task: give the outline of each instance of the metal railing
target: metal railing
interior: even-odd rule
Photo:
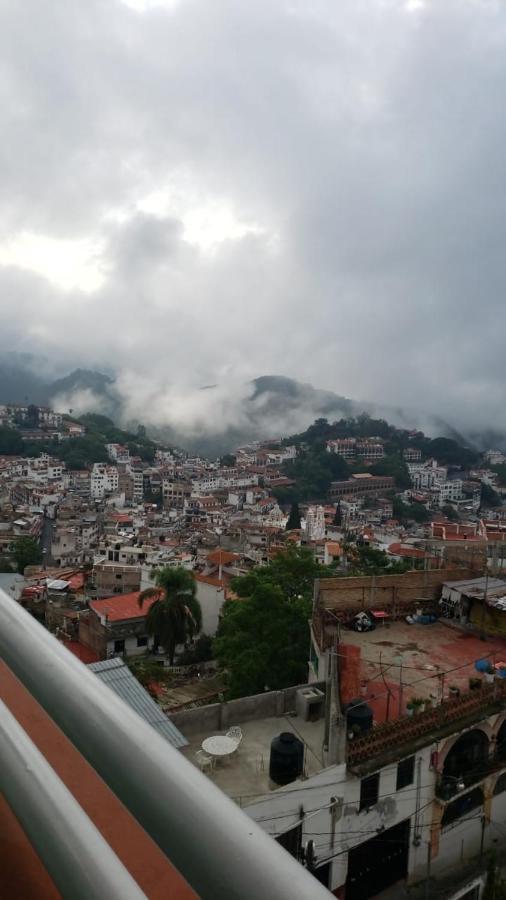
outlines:
[[[263,896],[272,900],[317,900],[329,897],[329,892],[192,764],[156,732],[7,594],[0,590],[0,656],[145,829],[200,897],[227,900],[257,900]],[[13,810],[21,821],[23,813],[14,795]],[[76,835],[85,839],[84,831],[76,818]],[[106,871],[109,864],[98,857],[97,864]],[[50,812],[40,811],[50,827]],[[76,891],[63,896],[79,896]]]
[[[34,848],[63,896],[83,900],[147,900],[145,895],[68,789],[60,779],[5,705],[0,700],[0,790],[17,817]]]

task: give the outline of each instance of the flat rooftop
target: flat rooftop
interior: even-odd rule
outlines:
[[[489,638],[483,639],[441,619],[430,625],[415,624],[410,625],[404,620],[386,622],[371,632],[359,632],[343,629],[341,633],[341,645],[357,647],[360,651],[360,679],[362,683],[362,696],[373,709],[375,721],[382,722],[399,717],[400,710],[405,715],[406,702],[413,697],[429,698],[432,694],[439,700],[447,696],[450,686],[457,686],[462,692],[469,690],[469,677],[480,676],[473,665],[477,659],[488,658],[493,663],[506,662],[506,638]],[[402,697],[399,698],[402,679]]]
[[[279,717],[271,717],[240,723],[243,737],[238,751],[226,759],[218,760],[209,776],[222,791],[243,807],[255,802],[256,798],[279,788],[269,780],[269,768],[270,746],[272,739],[283,732],[291,732],[305,743],[304,775],[307,777],[315,774],[323,768],[322,750],[324,735],[324,718],[314,721],[305,721],[299,716],[284,715]],[[198,766],[195,755],[202,747],[202,741],[215,734],[226,734],[227,730],[197,733],[190,738],[190,744],[180,751]]]

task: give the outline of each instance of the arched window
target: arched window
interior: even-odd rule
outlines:
[[[449,782],[462,778],[466,784],[472,784],[485,776],[489,749],[489,741],[487,736],[481,729],[474,729],[465,733],[457,740],[448,753],[445,760],[442,774],[444,783],[445,779]]]
[[[441,821],[441,825],[443,829],[455,821],[465,816],[473,810],[483,805],[484,797],[482,789],[478,787],[460,796],[448,805],[446,808]]]

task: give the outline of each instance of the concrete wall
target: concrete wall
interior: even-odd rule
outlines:
[[[296,700],[296,691],[308,685],[299,685],[280,691],[272,691],[261,694],[197,708],[171,713],[171,719],[187,738],[205,731],[212,732],[222,731],[233,725],[238,725],[245,722],[275,716],[281,716],[295,710]],[[317,683],[320,689],[325,690],[325,683]]]
[[[202,632],[213,637],[217,631],[220,614],[225,598],[223,589],[196,579],[197,598],[202,608]]]
[[[349,610],[375,607],[381,609],[396,604],[409,603],[419,599],[435,600],[439,598],[443,581],[461,580],[476,577],[476,570],[449,568],[440,570],[410,572],[399,575],[367,576],[321,579],[316,583],[316,606],[331,610]]]
[[[348,869],[348,855],[345,851],[407,819],[411,820],[409,859],[408,865],[410,874],[416,870],[423,870],[427,856],[427,844],[424,837],[429,831],[436,774],[430,767],[431,747],[425,747],[416,756],[413,783],[396,792],[397,763],[380,769],[379,802],[370,809],[360,811],[360,779],[347,772],[344,764],[327,768],[311,778],[288,785],[246,807],[244,811],[274,837],[300,822],[301,807],[309,813],[303,820],[303,845],[310,840],[314,840],[316,857],[321,860],[334,856],[329,888],[336,892],[345,885]],[[415,834],[419,836],[420,841],[414,845]]]

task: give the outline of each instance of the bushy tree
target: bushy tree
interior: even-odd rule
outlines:
[[[16,540],[12,546],[12,556],[19,573],[23,574],[26,567],[40,564],[42,560],[42,552],[37,542],[32,538],[23,536]]]
[[[228,453],[223,455],[220,459],[220,465],[223,467],[234,467],[236,464],[236,455]]]
[[[326,571],[315,562],[312,553],[305,548],[291,548],[279,554],[268,566],[257,568],[247,575],[233,579],[232,587],[240,599],[225,603],[214,648],[216,658],[229,674],[228,696],[232,698],[258,693],[267,689],[280,689],[306,681],[309,637],[308,621],[311,613],[311,600],[315,578]]]
[[[7,455],[20,455],[23,451],[23,441],[19,432],[13,428],[5,427],[0,427],[0,454]]]
[[[494,507],[502,505],[502,499],[498,493],[489,485],[485,483],[482,483],[481,488],[481,507]]]
[[[394,497],[393,502],[393,516],[401,522],[413,520],[417,522],[422,523],[429,521],[431,518],[431,513],[423,504],[416,502],[410,504],[406,503],[399,497]]]
[[[289,516],[286,525],[286,530],[300,529],[301,525],[301,518],[298,504],[296,502],[292,504]]]

